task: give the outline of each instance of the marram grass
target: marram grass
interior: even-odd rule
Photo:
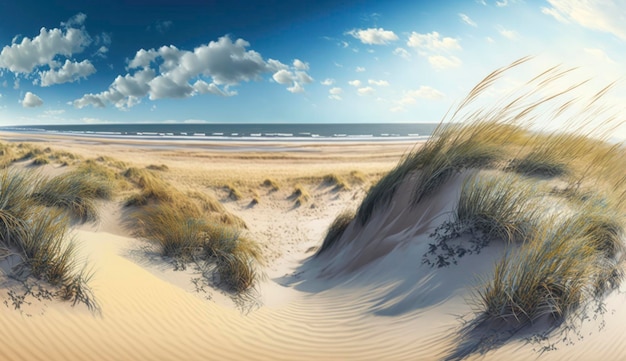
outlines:
[[[622,123],[601,100],[612,86],[603,88],[586,99],[575,94],[587,81],[557,87],[571,70],[553,67],[528,81],[523,87],[496,101],[493,107],[476,105],[483,94],[507,71],[529,60],[525,58],[487,75],[445,119],[426,142],[419,144],[371,188],[358,209],[355,227],[363,227],[376,212],[385,212],[394,197],[408,197],[410,207],[428,203],[455,174],[466,174],[458,205],[451,217],[451,224],[478,229],[484,237],[503,240],[509,250],[496,264],[493,274],[477,288],[474,303],[478,306],[479,320],[503,319],[521,323],[532,322],[546,316],[561,320],[584,309],[587,305],[618,286],[622,280],[624,263],[624,235],[626,203],[626,148],[622,145],[607,141],[616,127]],[[330,227],[319,254],[341,246],[341,234],[350,220],[342,213]],[[539,119],[563,119],[565,126],[558,131],[543,131],[536,127]],[[396,194],[407,183],[412,186],[411,194]]]

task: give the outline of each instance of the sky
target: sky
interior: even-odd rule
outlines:
[[[626,94],[620,85],[626,72],[626,0],[535,0],[381,1],[365,0],[343,1],[321,0],[281,1],[118,0],[98,1],[32,0],[0,3],[0,125],[99,123],[209,122],[214,123],[330,123],[438,122],[453,105],[458,103],[485,75],[524,56],[534,56],[528,64],[506,76],[492,91],[494,97],[553,65],[578,68],[569,78],[573,81],[590,77],[599,86],[618,80],[613,100],[626,104]]]

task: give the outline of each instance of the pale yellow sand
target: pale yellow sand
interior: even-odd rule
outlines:
[[[68,150],[90,157],[106,155],[141,166],[165,163],[171,168],[166,177],[179,186],[219,192],[214,186],[226,181],[240,183],[245,192],[259,191],[262,203],[249,208],[250,195],[237,202],[224,202],[227,208],[247,221],[250,234],[261,243],[269,262],[265,268],[267,278],[257,289],[258,306],[243,312],[218,290],[194,291],[194,270],[175,272],[122,225],[124,214],[119,203],[102,204],[102,222],[80,226],[75,232],[82,253],[97,272],[91,284],[103,312],[96,316],[83,307],[50,301],[36,302],[19,312],[0,303],[0,360],[443,360],[458,345],[454,338],[461,323],[458,316],[471,317],[471,308],[466,302],[478,276],[490,273],[495,258],[504,250],[494,245],[477,256],[463,258],[458,266],[435,270],[420,264],[430,231],[449,213],[457,199],[461,176],[440,191],[429,206],[408,211],[407,197],[394,197],[388,210],[376,212],[363,230],[347,230],[342,239],[349,245],[312,261],[315,246],[320,246],[326,228],[341,210],[358,206],[368,184],[339,192],[313,183],[307,184],[314,198],[301,208],[288,199],[292,183],[333,172],[347,174],[354,169],[368,174],[371,180],[392,168],[411,144],[378,144],[304,145],[288,152],[253,151],[224,152],[225,145],[206,144],[163,149],[163,145],[127,144],[100,142],[89,144],[71,138],[45,138],[41,145]],[[568,334],[569,345],[554,338],[542,343],[526,344],[523,338],[515,339],[484,355],[474,354],[469,359],[512,360],[618,360],[626,357],[625,328],[626,322],[625,295],[616,294],[607,299],[606,313],[584,324],[579,335]],[[288,185],[272,194],[257,184],[271,176]],[[557,350],[541,353],[538,349],[556,342]],[[3,140],[17,136],[2,134]],[[0,297],[6,300],[6,292],[0,291]],[[48,172],[59,171],[50,165]]]

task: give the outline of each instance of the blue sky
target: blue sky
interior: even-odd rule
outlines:
[[[581,66],[571,77],[592,77],[599,85],[623,78],[626,59],[626,4],[623,0],[563,0],[367,1],[232,1],[224,2],[184,0],[34,1],[27,2],[5,1],[0,6],[0,125],[30,124],[170,122],[436,122],[482,78],[495,69],[526,55],[536,56],[530,63],[506,76],[493,92],[503,92],[551,65]],[[625,104],[621,91],[616,92],[615,99]]]

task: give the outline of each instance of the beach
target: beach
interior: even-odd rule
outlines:
[[[407,153],[424,145],[413,142],[330,142],[326,143],[288,142],[195,142],[131,141],[63,135],[38,135],[4,132],[0,139],[18,150],[21,143],[51,159],[49,164],[35,165],[33,158],[21,158],[8,167],[38,173],[38,177],[62,175],[83,163],[101,164],[123,175],[131,168],[150,170],[175,190],[189,194],[198,192],[217,199],[229,213],[246,222],[245,236],[258,243],[262,257],[258,282],[241,297],[219,286],[219,282],[191,263],[181,268],[160,253],[157,245],[139,234],[130,220],[133,208],[124,203],[136,189],[123,187],[108,200],[98,200],[98,221],[74,222],[71,233],[79,247],[80,256],[94,272],[88,284],[99,307],[94,310],[83,305],[26,292],[5,276],[0,317],[0,360],[439,360],[443,359],[576,360],[619,359],[626,351],[623,341],[624,294],[612,293],[594,316],[569,333],[539,337],[542,332],[521,332],[492,342],[498,346],[462,353],[460,331],[477,313],[469,298],[506,247],[495,243],[478,254],[458,259],[458,267],[433,268],[422,262],[432,232],[454,210],[466,173],[451,178],[430,202],[411,207],[409,197],[394,197],[385,210],[374,211],[364,226],[349,225],[339,243],[318,254],[330,223],[344,210],[356,210],[374,184],[397,165]],[[64,165],[55,160],[54,152],[76,154],[76,160]],[[14,303],[21,291],[26,303]],[[401,186],[399,194],[411,193]]]

